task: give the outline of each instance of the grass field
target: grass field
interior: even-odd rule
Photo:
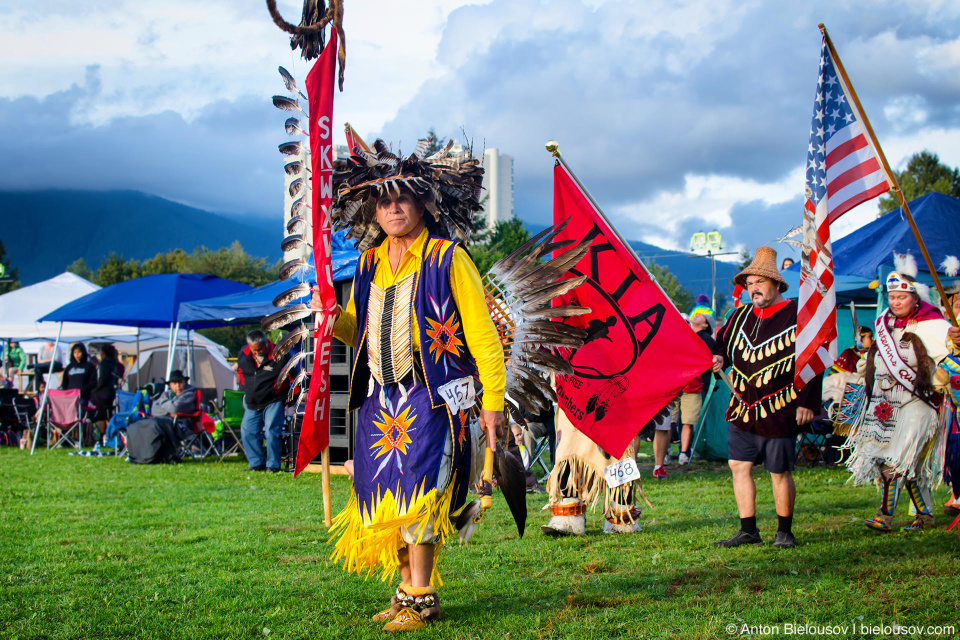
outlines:
[[[520,540],[500,496],[469,546],[451,545],[441,565],[443,620],[414,636],[420,638],[651,638],[818,637],[824,632],[796,633],[798,625],[846,627],[845,637],[960,637],[957,566],[960,543],[938,508],[938,529],[916,534],[876,534],[861,524],[876,509],[876,489],[846,485],[843,469],[798,469],[798,498],[794,526],[799,546],[792,550],[758,547],[718,550],[711,543],[734,534],[738,526],[729,475],[724,465],[698,462],[685,474],[674,471],[665,482],[645,481],[645,489],[656,509],[644,509],[642,534],[626,536],[601,535],[599,514],[588,515],[588,536],[547,540],[538,529],[549,519],[541,496],[529,496],[528,533]],[[110,459],[79,458],[40,450],[32,458],[19,450],[2,449],[0,463],[0,638],[379,638],[384,635],[367,618],[385,605],[395,586],[346,574],[327,560],[331,550],[322,518],[319,475],[252,474],[241,461],[141,467]],[[772,540],[776,519],[768,477],[758,471],[758,522],[765,540]],[[350,481],[341,475],[333,478],[335,514],[345,503]],[[903,635],[891,626],[954,626],[953,632],[931,629]],[[907,523],[905,495],[896,523]],[[935,491],[935,504],[943,504],[947,489]]]

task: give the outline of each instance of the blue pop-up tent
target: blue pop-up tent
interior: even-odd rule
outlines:
[[[181,304],[178,316],[179,322],[191,325],[198,322],[223,324],[242,324],[254,322],[278,310],[272,303],[275,297],[300,282],[316,283],[316,273],[312,265],[305,271],[285,281],[278,281],[244,292]],[[332,235],[332,256],[333,282],[352,279],[360,253],[354,249],[351,241],[346,240],[344,232],[339,232]],[[309,295],[295,302],[309,303]]]
[[[208,275],[198,274],[159,274],[125,281],[104,288],[72,301],[39,319],[52,322],[79,322],[137,327],[166,328],[176,324],[180,303],[252,290],[252,286]],[[219,325],[199,322],[191,325],[192,329]]]
[[[893,252],[914,254],[921,274],[929,272],[909,225],[898,208],[842,238],[832,243],[835,272],[839,275],[863,277],[871,281],[878,277],[881,265],[893,266]],[[960,254],[956,239],[960,233],[960,200],[940,193],[929,193],[910,202],[909,206],[921,235],[935,266],[939,266],[946,256]]]

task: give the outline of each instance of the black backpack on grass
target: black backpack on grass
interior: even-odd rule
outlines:
[[[150,417],[131,423],[127,428],[127,446],[130,462],[138,464],[177,463],[180,459],[178,441],[173,420],[167,417]]]

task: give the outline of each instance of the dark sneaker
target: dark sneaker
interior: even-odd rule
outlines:
[[[543,486],[538,483],[536,483],[527,487],[526,490],[527,493],[536,494],[544,494],[548,491]]]
[[[777,531],[775,535],[775,539],[771,546],[782,548],[792,548],[796,546],[796,541],[794,536],[791,532]]]
[[[715,542],[713,546],[722,548],[735,547],[743,545],[762,545],[763,542],[758,532],[754,533],[747,533],[741,530],[740,529],[732,538]]]

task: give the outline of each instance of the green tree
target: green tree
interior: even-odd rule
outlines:
[[[82,257],[80,257],[66,268],[66,271],[75,274],[82,278],[91,282],[94,282],[96,278],[95,272],[90,268]]]
[[[485,243],[470,244],[470,252],[481,275],[485,275],[495,263],[508,255],[530,239],[530,234],[519,219],[515,218],[507,221],[498,221],[494,229],[490,231]]]
[[[692,308],[695,297],[689,290],[683,287],[679,280],[667,267],[656,264],[654,261],[647,261],[643,263],[647,269],[674,304],[681,312],[687,312]]]
[[[106,287],[124,281],[137,278],[141,276],[141,264],[135,259],[131,259],[124,261],[123,257],[111,252],[107,258],[105,258],[96,272],[95,283],[102,287]]]
[[[431,127],[427,133],[426,140],[428,141],[428,145],[426,155],[429,156],[443,149],[447,143],[447,139],[438,137],[435,128]]]
[[[902,190],[904,199],[908,202],[928,193],[936,192],[960,198],[960,170],[951,167],[941,162],[937,154],[927,151],[923,151],[912,156],[908,162],[905,170],[900,172],[894,172]],[[879,204],[881,216],[900,207],[899,200],[894,193],[890,193],[880,199]]]
[[[256,286],[261,286],[277,279],[277,273],[275,269],[267,268],[267,258],[256,258],[246,253],[239,242],[235,242],[228,248],[221,248],[216,251],[209,250],[204,247],[197,248],[189,257],[185,264],[187,272],[214,275],[218,277]]]
[[[11,266],[9,259],[2,241],[0,241],[0,294],[8,293],[21,287],[19,280],[19,273],[17,268]]]
[[[142,265],[142,275],[147,275],[177,273],[190,273],[190,256],[182,249],[178,248],[166,253],[159,253],[153,258],[145,260]]]

